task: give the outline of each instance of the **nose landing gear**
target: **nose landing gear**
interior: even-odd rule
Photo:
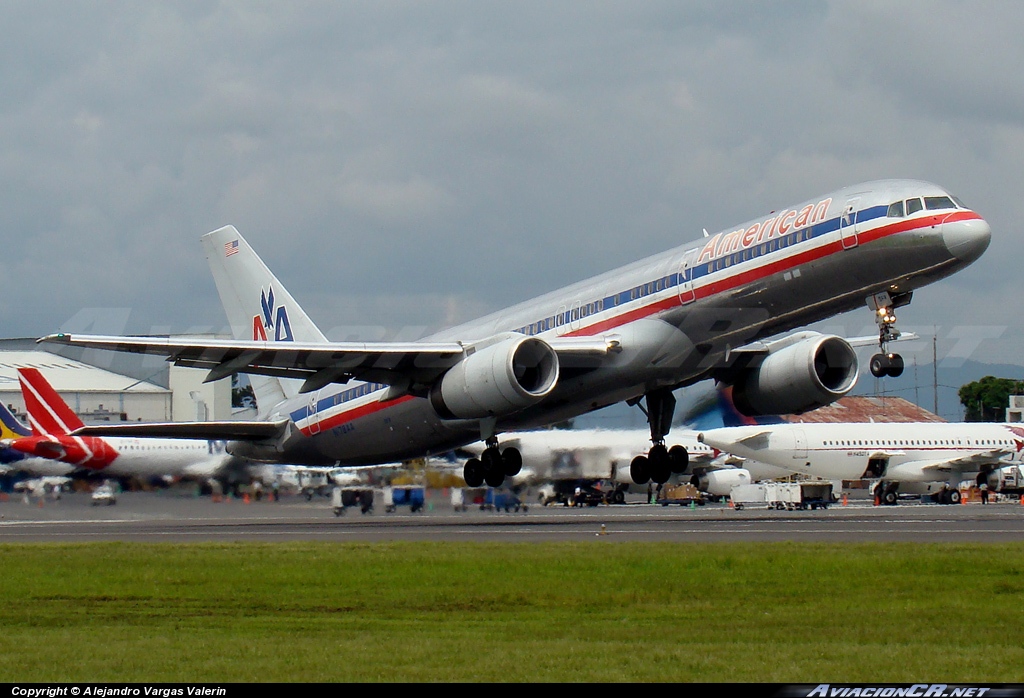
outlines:
[[[896,319],[894,308],[909,304],[912,296],[911,292],[891,296],[887,291],[868,297],[868,304],[875,312],[875,321],[879,328],[879,343],[880,353],[873,355],[869,363],[870,372],[877,378],[888,376],[895,377],[902,375],[905,364],[902,355],[888,351],[888,344],[900,338],[901,334],[895,327]]]

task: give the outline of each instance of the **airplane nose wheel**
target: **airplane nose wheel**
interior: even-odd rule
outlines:
[[[888,376],[895,377],[902,375],[905,365],[904,359],[901,355],[893,353],[875,354],[871,359],[869,368],[872,375],[877,378]]]
[[[897,377],[903,374],[905,363],[901,354],[889,352],[887,347],[889,343],[898,339],[902,334],[895,328],[896,318],[893,308],[908,304],[912,295],[908,293],[893,297],[884,292],[868,298],[868,305],[875,309],[875,319],[879,329],[879,343],[880,353],[872,356],[869,367],[872,374],[875,378],[890,377]]]

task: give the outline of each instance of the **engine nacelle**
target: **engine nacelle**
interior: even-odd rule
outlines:
[[[794,341],[781,340],[779,349],[773,350],[756,366],[746,369],[734,385],[733,396],[736,408],[744,415],[753,416],[802,413],[831,403],[847,394],[855,385],[858,374],[858,359],[851,345],[845,340],[837,336],[806,333],[807,337],[793,336]]]
[[[716,496],[728,496],[735,486],[751,484],[752,479],[748,470],[740,468],[732,468],[709,471],[702,475],[694,475],[689,482],[701,491]]]
[[[550,345],[536,337],[519,336],[505,339],[475,351],[446,372],[430,392],[430,400],[435,410],[442,418],[475,419],[509,414],[530,406],[541,400],[553,390],[558,380],[559,364],[557,355]]]
[[[1015,493],[1024,491],[1024,472],[1020,466],[1016,465],[1010,465],[995,469],[987,473],[980,475],[978,479],[978,484],[987,484],[988,488],[995,491]]]

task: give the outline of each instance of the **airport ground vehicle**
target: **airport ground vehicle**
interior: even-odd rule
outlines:
[[[335,486],[332,491],[332,508],[335,516],[342,516],[348,508],[359,507],[362,514],[372,513],[374,498],[374,492],[372,488],[349,487],[341,487]]]
[[[93,506],[100,505],[112,505],[116,504],[117,498],[116,492],[114,486],[108,483],[103,483],[94,490],[91,495],[91,503]]]
[[[694,485],[688,483],[684,484],[663,486],[659,495],[656,499],[656,503],[666,507],[672,504],[677,504],[681,506],[688,506],[692,504],[703,506],[705,502],[703,495]]]
[[[488,488],[483,502],[481,505],[481,510],[488,510],[510,512],[524,512],[528,511],[528,505],[523,503],[516,493],[508,490]]]
[[[425,501],[425,491],[423,487],[385,486],[382,490],[382,497],[386,512],[391,513],[396,511],[398,507],[408,505],[413,514],[423,509]]]
[[[767,482],[737,486],[730,495],[734,508],[739,510],[748,507],[760,507],[779,510],[827,509],[832,502],[833,486],[831,482],[811,482],[789,483]]]

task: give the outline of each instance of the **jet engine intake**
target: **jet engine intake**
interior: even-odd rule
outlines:
[[[441,418],[474,419],[510,414],[539,402],[555,388],[559,374],[558,356],[551,346],[539,338],[521,336],[508,338],[475,351],[446,372],[430,392],[430,400],[435,410]]]
[[[747,416],[774,415],[802,413],[831,403],[847,394],[855,385],[858,374],[858,359],[852,347],[845,339],[832,335],[813,335],[769,353],[759,364],[744,371],[734,385],[733,398],[738,411]]]

